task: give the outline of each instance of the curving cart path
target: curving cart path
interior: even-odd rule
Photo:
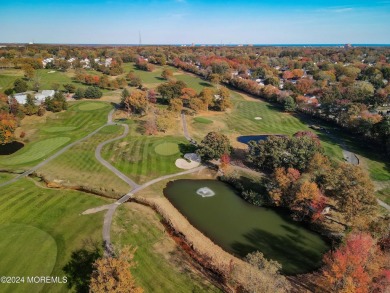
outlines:
[[[128,201],[133,195],[147,187],[160,181],[192,173],[198,172],[208,167],[202,166],[189,170],[173,174],[162,176],[147,182],[141,185],[139,185],[102,158],[101,151],[104,146],[112,142],[123,138],[127,136],[129,132],[129,129],[127,124],[112,122],[112,117],[113,111],[109,114],[107,125],[122,125],[125,129],[122,135],[112,139],[105,141],[98,145],[95,151],[95,156],[99,162],[128,184],[132,188],[131,191],[124,195],[112,204],[97,207],[86,210],[81,214],[85,215],[103,211],[107,211],[104,216],[102,236],[103,236],[104,249],[106,255],[113,255],[113,246],[112,248],[110,233],[113,217],[118,206]],[[183,128],[186,138],[190,139],[185,122],[185,117],[183,112],[182,117]]]
[[[8,185],[15,182],[20,179],[30,175],[38,169],[42,167],[54,159],[61,155],[75,145],[89,138],[98,132],[103,128],[108,125],[113,125],[112,118],[113,112],[114,114],[115,109],[114,109],[109,112],[107,122],[106,124],[98,128],[84,137],[66,146],[54,154],[35,166],[19,175],[8,181],[1,183],[0,186],[1,187]]]

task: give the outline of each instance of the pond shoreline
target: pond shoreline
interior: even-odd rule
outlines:
[[[241,292],[245,286],[247,279],[245,276],[248,271],[252,271],[253,267],[241,259],[227,252],[213,242],[201,232],[190,224],[185,216],[180,213],[165,197],[146,198],[141,196],[137,196],[129,200],[148,207],[152,209],[162,218],[161,221],[167,229],[167,232],[180,247],[194,260],[194,264],[197,268],[201,267],[201,272],[217,287],[226,292]],[[314,292],[315,288],[309,289],[301,280],[311,276],[312,272],[304,274],[285,276],[292,287],[288,292]],[[233,276],[233,272],[238,272],[237,276]],[[245,272],[245,274],[240,274],[240,272]]]

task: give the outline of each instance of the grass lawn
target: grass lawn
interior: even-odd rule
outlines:
[[[71,252],[82,247],[84,239],[93,239],[101,242],[101,231],[103,220],[103,214],[99,213],[85,216],[79,214],[89,208],[109,203],[109,200],[74,191],[43,189],[29,179],[23,179],[11,185],[2,188],[0,195],[0,275],[37,276],[35,275],[64,276],[63,267],[70,259]],[[0,284],[1,292],[69,292],[65,284],[49,284],[42,286],[34,284],[16,285],[6,285]]]
[[[56,262],[57,254],[57,247],[56,242],[53,237],[44,231],[33,226],[18,224],[4,224],[0,226],[0,254],[1,264],[0,271],[0,275],[17,276],[30,276],[32,273],[37,276],[50,276]],[[11,292],[16,291],[21,292],[30,290],[33,285],[25,283],[23,284],[0,284],[1,292]],[[36,292],[43,288],[44,284],[36,284],[35,287]],[[28,260],[29,265],[26,266],[26,260]]]
[[[25,131],[26,137],[24,138],[25,146],[13,154],[6,156],[0,156],[0,166],[12,170],[19,169],[34,165],[54,152],[69,143],[83,137],[97,128],[106,123],[108,112],[112,109],[110,103],[98,102],[83,101],[72,103],[68,110],[58,113],[54,113],[48,112],[42,117],[33,116],[24,118],[19,131]],[[83,107],[87,109],[91,105],[93,105],[90,110],[81,110],[78,108]],[[99,108],[95,109],[98,103]]]
[[[142,286],[146,292],[221,292],[204,279],[204,277],[194,270],[189,263],[189,256],[176,246],[175,242],[168,236],[159,218],[151,209],[135,203],[127,203],[124,205],[120,206],[115,214],[112,231],[114,232],[112,236],[114,244],[119,246],[130,245],[137,248],[135,255],[135,259],[137,266],[133,272],[138,284]]]
[[[104,141],[121,135],[124,130],[122,126],[111,125],[105,127],[92,137],[81,143],[74,146],[64,153],[37,171],[39,175],[44,175],[46,179],[52,182],[55,180],[62,180],[62,184],[74,186],[82,186],[102,192],[113,197],[118,197],[128,192],[131,188],[126,183],[116,176],[108,169],[98,162],[95,156],[95,150],[98,144]]]
[[[104,147],[102,151],[102,156],[109,162],[122,172],[140,184],[160,176],[181,171],[182,170],[175,166],[175,160],[183,155],[177,152],[176,146],[179,144],[187,145],[188,143],[183,137],[171,136],[159,137],[137,135],[135,132],[131,132],[126,138],[114,142]],[[163,144],[171,146],[175,145],[175,154],[169,155],[167,152],[166,156],[156,152],[156,146],[158,152],[169,149],[160,146]],[[170,151],[174,148],[172,146],[169,150]]]

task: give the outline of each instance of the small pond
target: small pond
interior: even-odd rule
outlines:
[[[20,149],[24,147],[24,144],[20,142],[16,141],[11,142],[6,144],[0,144],[0,155],[9,155],[14,153]]]
[[[299,223],[292,221],[286,213],[280,210],[253,206],[242,199],[236,193],[228,184],[214,180],[178,180],[169,182],[163,193],[177,209],[198,229],[217,244],[230,253],[243,257],[249,253],[258,250],[264,253],[267,258],[276,260],[283,265],[283,274],[295,274],[308,272],[320,266],[323,253],[329,249],[327,243],[317,234],[304,227]],[[203,191],[209,189],[214,193],[210,196],[203,196]]]
[[[241,136],[237,137],[237,141],[241,143],[247,144],[251,141],[258,141],[265,140],[270,136],[277,136],[281,137],[284,135],[250,135],[248,136]]]

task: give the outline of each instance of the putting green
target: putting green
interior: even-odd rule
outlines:
[[[56,262],[57,254],[57,246],[53,237],[44,231],[35,227],[21,224],[0,225],[0,276],[17,276],[24,277],[24,283],[14,284],[0,284],[1,292],[40,292],[45,284],[32,284],[27,282],[27,276],[51,276],[52,271]]]
[[[40,141],[34,144],[30,147],[23,153],[19,155],[13,156],[11,155],[3,164],[10,165],[14,165],[26,163],[34,161],[42,158],[63,145],[70,141],[70,137],[55,137],[57,138],[52,138]]]
[[[194,120],[195,122],[205,124],[212,124],[213,122],[213,121],[203,117],[195,117]]]
[[[61,126],[57,127],[49,127],[44,129],[44,131],[52,133],[58,132],[62,132],[69,131],[76,129],[76,127],[68,126],[59,127]]]
[[[158,144],[155,148],[155,152],[160,155],[165,156],[170,156],[179,153],[179,149],[178,144],[170,142],[163,142],[165,143]]]
[[[90,111],[98,109],[100,109],[106,106],[108,104],[103,103],[94,102],[90,103],[84,103],[78,107],[80,109],[78,110],[86,111]]]

